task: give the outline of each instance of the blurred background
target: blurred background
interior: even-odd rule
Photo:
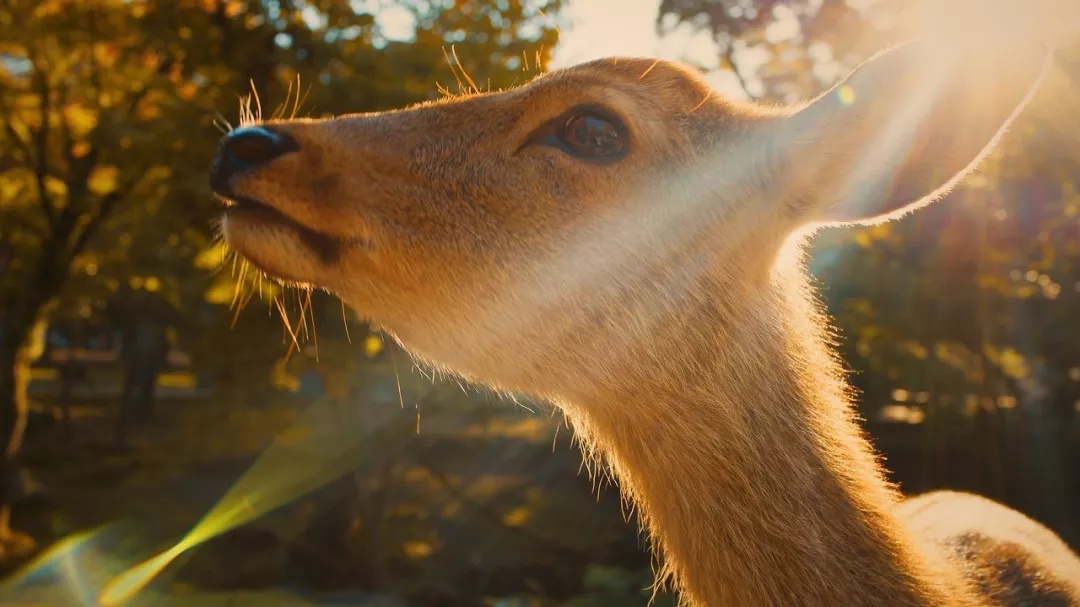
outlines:
[[[0,6],[0,445],[7,445],[0,470],[0,601],[7,605],[94,605],[110,577],[174,544],[194,527],[205,541],[179,556],[131,605],[646,606],[652,593],[650,559],[613,486],[590,479],[562,419],[541,403],[512,402],[433,376],[325,294],[286,291],[236,267],[214,235],[217,206],[206,185],[209,159],[221,132],[244,111],[301,117],[388,109],[440,97],[468,76],[484,90],[522,84],[547,69],[610,54],[657,55],[698,65],[720,92],[738,98],[787,103],[816,95],[873,52],[910,34],[924,5],[910,0],[118,0],[8,0]],[[811,267],[840,329],[842,353],[859,393],[860,412],[895,481],[908,493],[945,487],[973,490],[1011,505],[1044,522],[1080,549],[1080,114],[1080,45],[1063,48],[1044,87],[992,157],[948,199],[906,219],[873,228],[830,230],[816,239]],[[652,604],[675,605],[663,593]]]

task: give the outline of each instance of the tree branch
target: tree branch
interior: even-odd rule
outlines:
[[[62,152],[66,168],[69,174],[72,170],[76,159],[74,153],[74,143],[71,134],[70,126],[64,115],[62,109],[67,105],[67,89],[62,87],[58,87],[59,105],[61,111],[58,116],[58,121],[60,132]]]
[[[35,156],[30,142],[22,137],[20,133],[16,130],[11,119],[13,112],[9,106],[0,97],[0,117],[3,121],[4,129],[8,136],[17,148],[22,151],[25,156],[24,162],[18,163],[12,158],[12,162],[10,165],[6,163],[0,165],[0,171],[4,171],[15,166],[25,166],[33,171],[35,164]]]
[[[96,213],[92,213],[75,236],[70,247],[70,255],[72,259],[81,253],[102,224],[111,214],[115,209],[118,203],[125,199],[138,184],[141,179],[135,179],[124,187],[114,190],[102,198]]]
[[[150,82],[146,82],[139,90],[132,94],[128,104],[127,114],[132,114],[136,110],[138,105],[150,91]],[[155,71],[156,75],[161,76],[165,76],[176,62],[176,57],[170,53],[166,53]]]
[[[722,54],[724,59],[730,67],[730,71],[734,74],[740,86],[748,99],[753,99],[754,97],[751,93],[747,82],[740,71],[734,56],[734,44],[735,40],[732,36],[729,40]]]
[[[21,227],[34,234],[40,237],[44,240],[47,236],[46,232],[41,226],[27,218],[13,212],[7,212],[2,215],[5,228],[9,225]],[[25,184],[20,184],[10,198],[14,200],[19,198],[26,186]],[[6,237],[7,229],[0,229],[0,242]]]
[[[127,185],[117,189],[102,198],[95,212],[88,212],[89,218],[82,224],[81,231],[77,224],[79,216],[83,214],[83,207],[76,199],[86,195],[86,182],[98,157],[98,140],[103,127],[101,119],[90,137],[90,152],[81,159],[80,170],[71,172],[67,185],[69,193],[73,193],[61,214],[57,229],[61,238],[70,245],[70,254],[72,259],[83,250],[100,225],[139,182],[141,178],[137,178]],[[136,110],[138,103],[150,92],[150,83],[146,83],[139,90],[134,92],[128,101],[126,114],[130,115]],[[170,55],[164,58],[155,72],[159,75],[165,75],[176,60]]]
[[[5,130],[18,147],[26,154],[28,162],[32,162],[34,155],[29,142],[23,139],[15,129],[9,117],[11,113],[9,109],[4,105],[0,105],[0,110],[4,115],[4,122]]]
[[[49,88],[46,74],[39,67],[35,61],[35,74],[37,79],[39,98],[39,111],[41,124],[35,135],[37,152],[34,164],[34,170],[38,193],[39,202],[49,224],[55,224],[56,218],[56,208],[49,197],[47,190],[47,176],[48,160],[47,155],[49,127],[49,112],[48,102]]]

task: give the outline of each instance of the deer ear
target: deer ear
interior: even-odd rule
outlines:
[[[959,50],[956,43],[914,41],[884,52],[858,67],[839,85],[780,122],[773,141],[782,181],[789,190],[782,194],[802,221],[829,223],[875,222],[898,216],[943,196],[986,155],[1033,94],[1049,64],[1050,52],[1038,43],[1026,49],[1008,48],[1008,52],[975,43]]]

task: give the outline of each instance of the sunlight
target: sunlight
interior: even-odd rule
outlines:
[[[977,38],[985,40],[993,36],[996,51],[1002,52],[1009,47],[1018,47],[1038,41],[1053,45],[1074,37],[1080,32],[1080,4],[1072,0],[1047,0],[1042,2],[1018,3],[1012,0],[954,0],[950,2],[918,2],[913,10],[916,34],[927,34],[943,42],[943,52],[955,52]]]
[[[130,569],[110,582],[99,595],[99,602],[102,606],[109,607],[125,603],[131,599],[178,556],[195,543],[184,545],[188,538],[166,551]]]
[[[603,218],[581,232],[585,237],[555,256],[519,290],[531,304],[529,313],[499,322],[502,315],[497,303],[484,311],[492,326],[498,326],[502,337],[526,331],[572,294],[585,290],[634,257],[636,251],[696,238],[702,229],[726,214],[743,213],[739,219],[749,232],[767,215],[737,208],[721,208],[714,192],[726,191],[725,201],[751,200],[759,194],[747,178],[756,159],[750,141],[726,149],[724,156],[706,159],[640,191],[624,205],[621,215]],[[839,184],[836,203],[851,208],[866,207],[875,199],[866,187],[880,183],[880,172],[900,170],[898,159],[906,158],[916,138],[911,136],[928,117],[957,66],[950,58],[969,41],[965,36],[940,36],[936,39],[953,41],[927,50],[917,92],[888,121],[876,127],[879,136],[866,138],[866,147],[843,183]],[[687,273],[666,284],[656,286],[656,315],[662,303],[681,296],[707,268],[703,265],[688,264]],[[842,105],[855,106],[860,102],[852,87],[839,86],[834,93]],[[927,34],[942,26],[939,12],[930,9],[924,28]],[[976,12],[978,24],[987,13],[993,18],[1007,18],[1007,12]],[[613,29],[611,36],[618,44],[631,42],[630,38],[621,38]],[[641,323],[652,323],[656,318],[645,311]],[[671,196],[673,186],[681,192],[679,196]],[[732,241],[724,246],[736,247],[740,243]],[[633,339],[631,330],[626,339]]]
[[[19,590],[33,585],[43,578],[61,578],[64,595],[77,599],[77,604],[90,606],[95,604],[93,596],[93,583],[86,579],[88,568],[80,565],[78,561],[89,556],[93,541],[99,538],[103,529],[96,529],[73,534],[57,542],[15,574],[6,579],[0,586],[0,590],[4,595],[11,596]]]
[[[382,35],[389,39],[396,40],[406,40],[415,35],[416,21],[415,15],[406,7],[395,4],[383,7],[376,14],[376,23]]]
[[[100,593],[99,600],[102,605],[111,606],[123,604],[142,590],[172,562],[183,553],[215,537],[267,514],[346,474],[356,466],[366,437],[393,418],[395,411],[390,407],[379,418],[367,418],[363,424],[351,419],[343,423],[341,410],[328,399],[311,406],[291,429],[281,434],[207,514],[182,538],[171,547],[133,567],[111,580]]]
[[[647,56],[655,54],[659,44],[655,24],[659,0],[602,0],[593,2],[572,2],[564,9],[570,24],[561,30],[560,42],[553,52],[552,67],[557,68],[608,56]]]
[[[709,33],[688,27],[680,27],[664,37],[658,36],[657,19],[659,0],[591,0],[587,2],[570,2],[564,10],[568,23],[560,32],[560,40],[553,52],[549,68],[557,69],[592,60],[615,56],[657,57],[701,66],[705,71],[704,75],[717,91],[731,99],[745,99],[746,95],[736,76],[728,70],[718,68],[718,53],[716,44]],[[752,60],[760,59],[756,52]]]
[[[924,4],[918,34],[927,34],[935,45],[925,48],[922,64],[927,68],[920,78],[916,93],[904,109],[879,128],[880,135],[860,158],[860,162],[852,170],[838,202],[847,206],[872,199],[869,192],[861,191],[859,184],[874,184],[876,179],[864,179],[869,175],[875,175],[893,159],[907,156],[906,148],[915,142],[911,135],[925,121],[956,71],[956,62],[975,44],[986,44],[972,41],[977,36],[984,41],[991,31],[1011,32],[1009,36],[995,41],[995,52],[1009,52],[1002,47],[1014,46],[1027,52],[1033,41],[1050,41],[1052,37],[1039,13],[1027,18],[1020,18],[1012,2],[979,0],[978,7],[961,3]],[[835,93],[843,105],[857,105],[858,99],[848,87],[840,86]],[[989,82],[985,89],[989,95],[998,89]],[[1034,89],[1027,94],[1024,103],[1036,93]],[[965,23],[969,29],[957,28],[957,23]],[[965,125],[959,124],[955,128],[962,129]]]
[[[867,216],[878,215],[872,207],[876,199],[869,187],[877,187],[881,183],[879,175],[883,169],[894,173],[902,168],[900,161],[889,167],[891,159],[904,159],[908,157],[908,149],[918,140],[914,135],[936,105],[953,71],[953,66],[947,61],[928,62],[928,71],[919,81],[922,85],[912,96],[911,100],[885,124],[877,127],[878,136],[868,139],[868,148],[858,156],[859,160],[852,168],[845,183],[839,189],[836,204],[853,209],[859,209],[859,213]],[[849,86],[839,86],[836,93],[842,105],[852,106],[858,103],[857,95]]]
[[[798,20],[798,16],[790,7],[783,5],[778,5],[773,11],[774,21],[769,24],[765,29],[764,35],[766,41],[773,43],[795,38],[800,32],[800,25]]]
[[[543,265],[521,279],[523,283],[510,290],[530,305],[516,305],[514,318],[507,317],[499,302],[477,310],[499,340],[530,331],[560,305],[600,283],[614,282],[609,274],[619,271],[643,250],[676,249],[677,244],[702,237],[705,231],[722,219],[743,224],[747,235],[770,216],[752,205],[724,205],[733,201],[753,200],[761,195],[752,177],[758,174],[755,165],[759,160],[757,141],[748,139],[689,166],[681,168],[666,179],[647,184],[629,200],[624,201],[619,214],[598,217],[580,231],[576,242],[570,243],[544,261]],[[640,325],[652,326],[670,301],[680,301],[697,286],[697,279],[711,268],[712,259],[723,258],[723,251],[715,251],[713,256],[687,261],[683,273],[671,276],[665,283],[654,283],[651,289],[655,295],[648,309],[637,310]],[[737,239],[727,239],[721,246],[735,248],[743,244]],[[628,342],[639,338],[639,333],[627,330],[623,335]],[[612,349],[621,349],[629,344],[612,343]],[[715,192],[727,192],[723,199],[717,199]],[[486,348],[497,348],[496,343],[487,343]]]

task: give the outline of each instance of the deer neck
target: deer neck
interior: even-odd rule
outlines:
[[[605,459],[638,511],[665,563],[662,575],[671,577],[694,606],[841,605],[855,600],[864,605],[964,605],[962,586],[944,565],[916,551],[893,512],[899,497],[882,476],[872,451],[853,419],[840,369],[826,348],[823,325],[805,289],[799,268],[775,270],[767,285],[732,315],[732,306],[704,302],[672,332],[658,331],[619,373],[624,386],[588,397],[605,402],[563,402],[585,447]]]

